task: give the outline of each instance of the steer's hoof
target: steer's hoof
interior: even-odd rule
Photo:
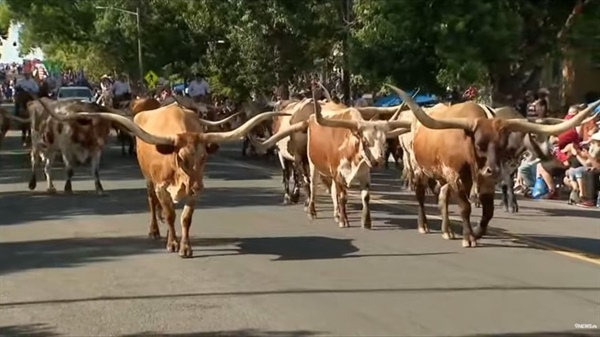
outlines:
[[[291,203],[290,197],[287,195],[285,195],[283,199],[283,205],[287,205]]]
[[[31,178],[29,182],[28,187],[30,190],[35,190],[36,186],[37,186],[37,182],[35,178]]]
[[[442,234],[443,239],[447,240],[451,240],[455,239],[455,235],[454,232],[450,231],[443,233]]]
[[[473,247],[477,247],[477,240],[472,236],[468,238],[469,239],[463,238],[462,243],[462,247],[465,248]]]
[[[172,253],[178,251],[179,245],[177,241],[176,240],[172,240],[167,242],[167,246],[166,247],[167,251]]]
[[[150,239],[154,239],[155,240],[160,239],[161,235],[159,230],[157,226],[156,228],[154,228],[150,229],[148,236]]]
[[[372,225],[370,221],[368,222],[364,222],[362,223],[362,227],[365,229],[369,229],[369,231],[372,227]]]
[[[342,228],[348,228],[350,227],[349,222],[345,221],[339,221],[338,224],[339,227]]]
[[[183,258],[191,258],[193,255],[193,251],[189,244],[190,243],[182,243],[180,248],[179,251],[179,256]]]
[[[424,234],[429,234],[430,232],[429,228],[424,226],[419,226],[418,229],[419,233]]]
[[[308,217],[310,220],[315,220],[317,217],[316,213],[314,213],[316,214],[310,213],[309,212]]]
[[[47,189],[47,193],[51,194],[55,194],[57,192],[55,187],[50,187],[48,188]]]

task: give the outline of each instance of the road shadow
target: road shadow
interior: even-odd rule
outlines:
[[[164,248],[163,242],[141,237],[113,237],[56,239],[18,242],[5,242],[0,245],[0,275],[40,268],[57,268],[76,267],[88,263],[114,260],[124,256],[163,252]]]
[[[216,249],[217,254],[209,254],[197,255],[194,257],[203,257],[208,258],[218,256],[243,255],[265,255],[274,256],[271,261],[325,260],[330,259],[360,258],[371,257],[404,257],[454,254],[454,252],[431,252],[399,254],[353,254],[359,251],[359,248],[354,245],[352,239],[342,239],[319,236],[296,236],[294,237],[268,237],[246,238],[208,239],[192,240],[196,247],[200,248],[200,252],[205,253],[211,251],[215,251],[215,249],[203,249],[205,240],[214,243],[214,240],[222,241],[225,245],[229,245],[234,247],[223,249]]]
[[[100,180],[124,180],[143,179],[137,161],[135,157],[125,157],[121,155],[120,148],[108,146],[103,150],[100,166]],[[0,169],[2,173],[0,177],[0,184],[22,183],[25,189],[31,174],[31,167],[30,158],[28,150],[22,149],[12,149],[0,152]],[[85,163],[81,163],[73,162],[74,174],[72,181],[93,180],[89,162]],[[64,164],[59,153],[56,158],[53,164],[52,171],[53,179],[57,181],[64,181],[66,176]],[[36,169],[36,175],[38,182],[38,188],[45,188],[45,177],[43,171],[43,165],[39,165]],[[74,185],[74,189],[78,188]]]
[[[585,330],[574,330],[543,332],[536,332],[514,333],[509,333],[475,334],[471,335],[455,336],[458,337],[583,337],[598,336],[600,332],[596,329]]]
[[[177,337],[211,337],[215,336],[230,337],[301,337],[323,335],[323,332],[310,331],[306,330],[282,331],[271,331],[256,329],[241,329],[237,330],[228,330],[185,333],[173,334],[158,332],[151,332],[149,331],[131,334],[121,335],[121,337],[147,337],[145,336],[154,337],[168,336]]]
[[[0,326],[0,336],[13,337],[27,336],[30,337],[47,337],[60,336],[60,334],[56,333],[53,327],[47,324],[36,323],[32,324],[17,325],[5,326]]]
[[[107,190],[105,196],[99,196],[92,191],[76,192],[70,195],[60,192],[56,194],[50,194],[42,192],[18,192],[0,193],[0,226],[20,224],[32,221],[54,220],[77,216],[90,215],[115,215],[147,213],[148,209],[146,187],[137,189],[119,189]],[[206,188],[200,196],[196,205],[197,209],[225,208],[263,206],[271,206],[279,204],[281,200],[280,192],[269,188],[251,187],[228,187],[226,188]],[[184,207],[183,203],[176,205],[179,210]]]
[[[51,194],[43,192],[20,192],[0,193],[0,226],[26,223],[31,221],[54,220],[83,215],[109,215],[134,214],[147,211],[146,188],[142,189],[126,189],[108,190],[106,196],[100,196],[91,191],[81,192],[76,191],[71,195],[60,192],[56,194]]]
[[[11,308],[38,305],[69,304],[76,303],[90,303],[104,301],[121,301],[142,300],[187,298],[185,299],[219,297],[241,297],[291,295],[322,294],[418,294],[422,296],[438,296],[445,293],[470,293],[477,292],[484,296],[488,293],[493,292],[497,293],[516,292],[528,293],[532,292],[567,291],[587,292],[592,296],[598,292],[598,286],[579,287],[559,286],[513,286],[496,285],[492,286],[462,287],[433,287],[411,288],[352,288],[348,289],[334,288],[309,288],[281,289],[250,291],[201,292],[175,294],[171,293],[128,296],[109,296],[31,301],[10,302],[0,303],[0,308]],[[496,335],[499,337],[504,335]]]

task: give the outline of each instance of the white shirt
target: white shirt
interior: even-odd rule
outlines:
[[[200,82],[193,80],[189,85],[188,90],[189,96],[194,97],[200,95],[205,95],[209,93],[210,93],[210,89],[209,85],[205,80],[201,80]]]
[[[107,91],[111,89],[111,83],[107,81],[102,81],[100,84],[100,86],[102,91]]]
[[[39,86],[35,80],[31,79],[25,79],[19,82],[18,82],[16,86],[21,88],[28,92],[37,94],[39,91]]]
[[[122,95],[130,92],[130,88],[128,83],[125,83],[121,81],[115,81],[112,87],[112,90],[115,96],[120,96]]]

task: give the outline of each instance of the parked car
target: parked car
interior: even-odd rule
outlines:
[[[79,86],[64,86],[59,89],[56,96],[58,101],[59,100],[77,99],[88,102],[92,102],[94,94],[91,89],[87,87]]]

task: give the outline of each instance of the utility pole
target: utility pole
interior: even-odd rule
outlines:
[[[144,82],[144,72],[143,67],[142,50],[141,35],[140,14],[140,9],[139,2],[136,8],[136,16],[137,34],[138,54],[139,72],[140,80],[143,84]]]
[[[103,6],[95,6],[96,9],[113,10],[128,14],[136,16],[136,22],[138,53],[138,60],[140,81],[144,82],[143,59],[142,52],[141,31],[140,4],[139,0],[135,12],[119,8]]]
[[[350,54],[350,48],[349,43],[351,31],[351,27],[353,6],[353,0],[342,0],[342,22],[344,26],[344,37],[342,43],[343,68],[342,73],[342,89],[344,97],[346,104],[350,105],[352,101],[351,90]]]

